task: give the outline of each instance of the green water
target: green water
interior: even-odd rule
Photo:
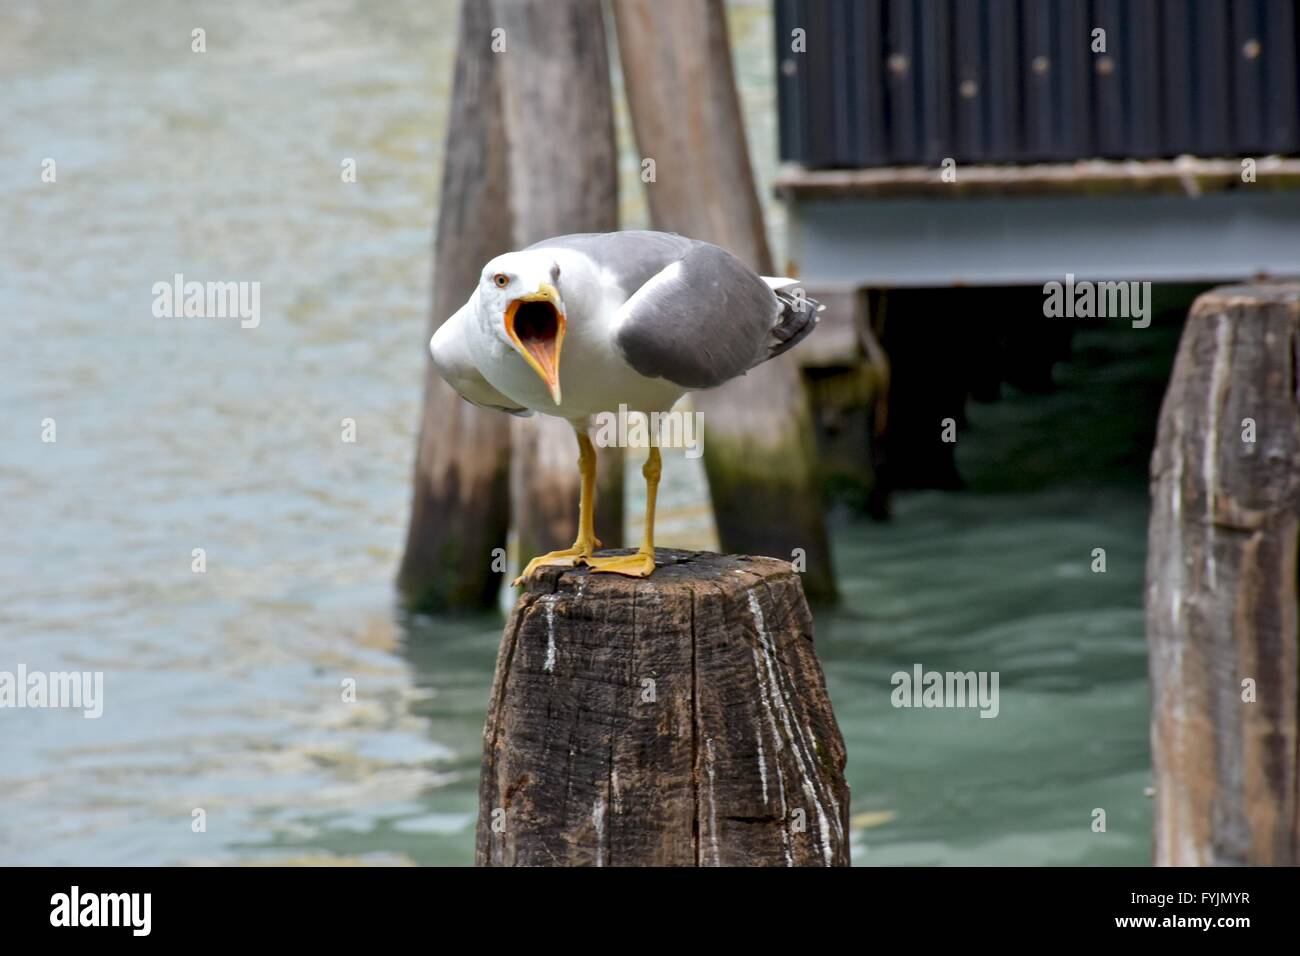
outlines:
[[[0,864],[118,864],[288,862],[470,864],[483,715],[502,619],[410,620],[395,610],[392,584],[405,528],[426,336],[429,250],[454,35],[451,0],[238,0],[194,2],[12,0],[0,8],[0,262],[0,312],[10,333],[0,365],[0,481],[9,547],[0,550],[0,669],[99,670],[106,676],[103,718],[51,710],[0,711]],[[1141,584],[1146,498],[1140,474],[1153,380],[1160,381],[1157,339],[1110,328],[1084,339],[1057,395],[974,407],[957,449],[971,492],[900,495],[889,526],[837,515],[832,523],[844,607],[817,615],[817,644],[848,749],[857,863],[1144,863],[1150,824]],[[768,4],[730,6],[737,70],[763,196],[775,169]],[[927,669],[998,670],[1001,714],[893,709],[890,674],[921,662]],[[261,281],[262,324],[153,318],[151,286],[179,271],[192,279]],[[664,546],[707,539],[696,472],[673,458],[666,465]],[[625,225],[644,223],[636,162],[622,114]],[[1107,548],[1107,574],[1089,572],[1091,549]],[[207,54],[189,51],[193,28],[207,29]],[[341,419],[357,421],[357,443],[340,442]],[[342,159],[356,159],[358,182],[340,182]],[[39,181],[45,157],[57,160],[57,183]],[[44,418],[57,420],[58,443],[40,441]],[[768,202],[769,226],[780,247],[780,208]],[[1093,808],[1107,810],[1107,832],[1091,831]],[[206,573],[192,572],[192,549],[206,550]],[[343,681],[356,681],[356,703],[341,700]],[[206,813],[206,831],[193,832],[194,810]]]

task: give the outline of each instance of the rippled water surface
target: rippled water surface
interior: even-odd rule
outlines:
[[[481,734],[501,618],[408,620],[395,611],[391,586],[405,526],[429,297],[429,251],[455,26],[450,0],[227,0],[220,4],[134,0],[11,0],[0,8],[0,309],[7,333],[0,380],[0,484],[8,546],[0,548],[0,669],[101,670],[107,675],[103,718],[50,710],[0,711],[0,864],[137,864],[278,861],[470,864]],[[1142,863],[1148,858],[1150,816],[1141,594],[1145,501],[1142,485],[902,495],[892,525],[836,521],[836,553],[846,605],[818,616],[818,642],[849,755],[859,863]],[[899,711],[889,705],[890,674],[920,661],[928,668],[1001,671],[1001,716],[985,721],[971,711]],[[765,184],[774,171],[770,25],[763,2],[730,8],[753,153]],[[151,285],[179,272],[189,279],[260,281],[261,326],[242,330],[236,320],[153,318]],[[1001,455],[989,437],[1013,428],[1057,441],[1066,398],[1004,404],[973,412],[970,447]],[[670,460],[663,545],[709,540],[694,470]],[[635,153],[625,149],[624,224],[644,223]],[[1076,381],[1075,394],[1125,396],[1122,382]],[[1104,543],[1110,571],[1091,575],[1087,555]],[[1089,829],[1095,807],[1109,812],[1106,834]],[[207,53],[190,52],[193,28],[206,29]],[[358,703],[340,701],[340,682],[355,679]],[[356,420],[357,443],[340,441],[342,419]],[[40,182],[43,159],[56,160],[57,182]],[[55,419],[57,443],[39,440],[45,418]],[[207,812],[207,832],[191,832],[193,809]],[[358,182],[340,181],[344,160],[356,160]],[[207,572],[192,572],[193,550],[202,548]]]

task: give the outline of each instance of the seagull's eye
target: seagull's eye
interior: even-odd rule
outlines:
[[[503,273],[496,273],[493,277],[494,284],[499,288],[505,288],[510,282],[509,276]]]

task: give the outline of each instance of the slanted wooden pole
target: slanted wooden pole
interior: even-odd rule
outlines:
[[[639,151],[655,163],[655,180],[645,186],[654,227],[713,242],[726,248],[764,275],[774,270],[755,188],[732,70],[724,7],[721,0],[615,0],[614,7],[625,86]],[[704,456],[718,530],[724,550],[789,558],[796,547],[806,554],[805,588],[809,596],[822,601],[834,597],[834,578],[816,464],[815,437],[796,355],[789,353],[720,388],[695,394],[695,407],[704,414]]]
[[[509,424],[507,416],[470,405],[446,384],[427,360],[423,411],[416,457],[411,517],[397,586],[408,604],[424,612],[493,607],[501,577],[492,570],[491,550],[504,545],[508,523]],[[462,305],[476,286],[483,263],[510,245],[504,139],[497,60],[488,47],[492,23],[487,7],[476,0],[463,0],[461,12],[458,49],[447,132],[439,214],[434,245],[434,284],[430,334]],[[420,345],[427,357],[427,336]]]
[[[608,55],[601,0],[491,0],[495,25],[503,30],[504,49],[497,55],[502,65],[503,101],[508,143],[507,162],[511,187],[510,204],[514,212],[512,248],[520,248],[546,238],[567,233],[611,231],[617,228],[617,163]],[[579,491],[578,450],[570,425],[560,419],[540,415],[512,422],[512,507],[521,564],[538,554],[570,545],[576,533]],[[622,542],[623,506],[623,457],[620,449],[600,449],[595,526],[603,545],[617,548]]]
[[[847,866],[849,862],[849,791],[844,779],[845,751],[813,646],[812,622],[797,573],[784,561],[662,550],[654,576],[641,580],[580,569],[544,568],[531,578],[506,625],[499,652],[485,732],[476,857],[477,865]]]
[[[1223,287],[1201,296],[1192,307],[1162,410],[1152,467],[1152,508],[1148,547],[1146,615],[1153,697],[1152,738],[1155,779],[1155,863],[1163,865],[1300,865],[1300,803],[1297,799],[1297,706],[1300,701],[1300,631],[1298,627],[1297,554],[1300,526],[1300,283]]]

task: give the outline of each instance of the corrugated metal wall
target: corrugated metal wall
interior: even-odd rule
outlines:
[[[1297,70],[1297,0],[775,0],[781,157],[813,167],[856,167],[937,162],[949,156],[961,162],[1027,162],[1089,158],[1145,158],[1180,155],[1233,156],[1300,153],[1300,77]],[[1105,29],[1105,53],[1092,51],[1094,29]],[[805,50],[793,51],[794,31],[802,29]]]

